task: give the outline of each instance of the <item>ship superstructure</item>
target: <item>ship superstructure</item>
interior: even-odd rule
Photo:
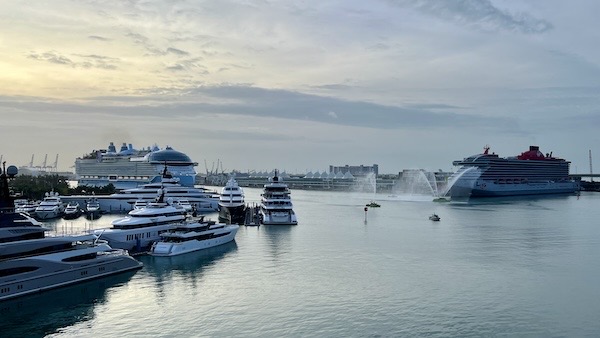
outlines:
[[[180,185],[193,187],[197,173],[194,168],[198,162],[193,162],[187,155],[168,146],[162,150],[155,146],[140,150],[134,149],[132,145],[123,143],[118,152],[112,141],[106,150],[95,150],[89,154],[76,159],[75,170],[79,185],[104,186],[111,183],[119,190],[133,188],[145,184],[161,181],[161,174],[165,165],[174,177],[178,178]]]

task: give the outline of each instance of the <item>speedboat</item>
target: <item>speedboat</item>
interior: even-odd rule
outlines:
[[[64,213],[65,206],[57,192],[46,193],[44,200],[40,204],[35,210],[35,214],[38,219],[50,219],[60,217]]]
[[[151,256],[173,256],[200,250],[224,244],[233,241],[240,225],[234,224],[217,223],[213,221],[204,221],[203,216],[200,220],[191,222],[184,222],[161,234],[161,239],[153,244],[149,252]]]
[[[147,248],[155,241],[160,240],[160,234],[172,228],[174,224],[183,222],[187,216],[187,211],[182,207],[173,203],[172,199],[164,200],[165,192],[161,190],[155,201],[149,203],[145,208],[131,210],[127,216],[112,221],[112,227],[103,229],[98,229],[94,230],[95,234],[99,235],[101,239],[107,240],[112,247],[130,250],[142,251],[143,249]]]
[[[240,224],[244,222],[245,214],[245,210],[244,193],[242,189],[238,184],[234,177],[231,177],[222,189],[219,200],[219,221],[223,222]]]
[[[435,221],[440,221],[440,217],[436,214],[435,213],[430,216],[429,217],[430,220]]]
[[[371,203],[366,204],[367,207],[380,207],[380,204],[377,203],[373,201],[369,202]]]
[[[276,169],[274,174],[269,183],[264,185],[263,193],[261,195],[260,216],[261,220],[261,224],[270,225],[297,225],[297,218],[292,205],[290,194],[287,184],[283,183],[278,176],[278,172]]]
[[[69,202],[65,208],[63,218],[66,219],[75,219],[81,216],[81,210],[78,202]]]

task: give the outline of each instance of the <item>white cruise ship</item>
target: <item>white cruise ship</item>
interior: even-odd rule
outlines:
[[[264,185],[264,189],[261,195],[260,214],[261,224],[270,225],[297,225],[297,220],[291,200],[290,191],[287,185],[280,180],[277,169],[270,182]]]
[[[140,150],[134,149],[132,145],[123,143],[118,152],[112,141],[106,150],[96,150],[75,160],[75,171],[77,179],[79,185],[98,186],[104,186],[112,183],[117,190],[127,189],[154,182],[160,182],[162,169],[166,163],[170,172],[178,179],[181,185],[190,187],[194,186],[196,174],[194,167],[198,163],[192,161],[187,155],[168,146],[161,150],[156,146]]]

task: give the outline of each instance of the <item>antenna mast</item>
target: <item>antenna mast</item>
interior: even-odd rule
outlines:
[[[591,148],[589,151],[589,158],[590,174],[591,175],[590,178],[591,182],[593,182],[593,178],[592,161],[592,157]]]

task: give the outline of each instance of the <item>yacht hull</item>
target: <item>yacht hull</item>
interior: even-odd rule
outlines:
[[[157,242],[153,247],[149,254],[153,256],[159,256],[166,257],[175,256],[205,249],[225,244],[234,240],[239,227],[232,228],[230,226],[227,230],[231,232],[224,236],[198,241],[200,240],[193,240],[177,243],[161,242]]]
[[[94,234],[99,235],[100,239],[108,241],[109,245],[114,248],[123,249],[133,251],[142,251],[150,247],[156,241],[160,240],[160,234],[174,227],[171,225],[165,224],[167,225],[149,226],[132,229],[117,229],[111,228],[94,230]]]
[[[142,263],[127,255],[118,255],[112,256],[108,255],[104,258],[98,259],[99,261],[90,263],[85,261],[75,262],[71,264],[60,262],[53,262],[35,257],[10,260],[4,261],[0,263],[0,271],[13,271],[16,269],[27,269],[30,267],[38,268],[34,271],[25,272],[15,275],[0,277],[0,301],[56,288],[129,271],[142,268]]]

